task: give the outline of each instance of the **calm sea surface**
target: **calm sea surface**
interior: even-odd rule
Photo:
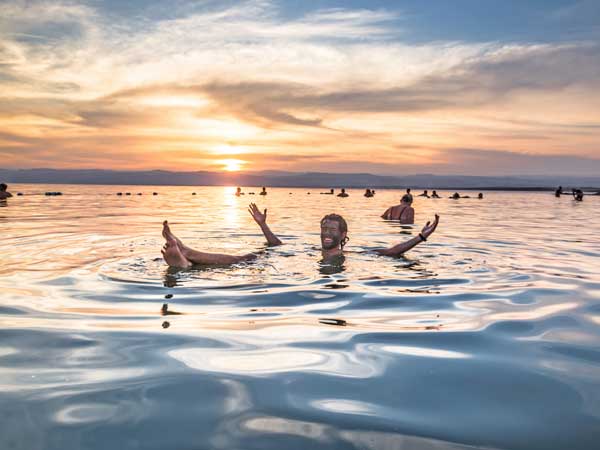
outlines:
[[[557,200],[551,193],[485,193],[485,200],[415,199],[416,226],[403,226],[379,219],[386,207],[399,201],[401,190],[379,190],[374,198],[364,198],[361,190],[349,190],[350,198],[319,195],[319,189],[270,189],[268,196],[233,196],[234,188],[10,185],[12,193],[24,192],[0,206],[0,448],[17,450],[122,449],[460,449],[476,447],[511,449],[594,449],[600,440],[600,195],[577,203],[567,196]],[[185,271],[170,270],[161,258],[161,221],[169,218],[173,231],[189,245],[200,250],[239,253],[265,248],[265,239],[245,208],[251,200],[268,209],[268,223],[286,245],[265,251],[255,262],[231,267],[202,267]],[[344,264],[331,265],[320,263],[319,218],[334,211],[347,217],[350,239]],[[372,255],[367,250],[403,241],[415,235],[436,211],[442,216],[438,230],[429,240],[399,259]],[[63,197],[44,197],[43,191],[63,191]]]

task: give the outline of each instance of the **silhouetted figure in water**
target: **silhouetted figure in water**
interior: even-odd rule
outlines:
[[[171,232],[168,222],[164,220],[162,234],[166,241],[162,251],[164,259],[170,266],[184,268],[190,267],[194,264],[232,264],[255,259],[258,254],[252,253],[238,256],[234,255],[207,253],[194,250],[187,246]],[[322,257],[326,260],[343,256],[343,250],[349,239],[347,235],[348,231],[347,224],[343,217],[337,214],[328,214],[320,220],[320,233]],[[435,230],[439,222],[439,217],[436,213],[434,223],[428,222],[417,236],[405,242],[397,244],[387,248],[380,248],[371,250],[381,255],[397,257],[401,255],[427,239]],[[267,208],[262,213],[253,202],[249,207],[249,211],[254,220],[260,227],[270,247],[282,245],[282,241],[272,232],[267,224]]]
[[[406,196],[407,194],[410,198],[410,202],[412,203],[413,201],[413,197],[411,193],[411,189],[409,188],[407,188],[406,191]]]
[[[441,197],[437,194],[436,190],[433,190],[431,197],[432,198],[439,198]]]
[[[368,198],[374,197],[372,196],[374,195],[370,189],[366,189],[364,196]]]
[[[319,193],[322,195],[334,195],[334,190],[332,187],[329,192],[323,192]]]
[[[453,199],[459,199],[461,198],[459,193],[457,192],[456,192],[451,196],[448,198]]]
[[[401,203],[399,205],[393,206],[389,208],[383,213],[381,217],[387,220],[398,220],[402,224],[414,224],[414,210],[411,205],[412,203],[412,198],[409,194],[405,194],[401,199]]]
[[[244,195],[244,193],[242,191],[241,187],[237,187],[236,190],[236,191],[235,195],[238,196]]]
[[[479,193],[478,195],[478,199],[483,199],[483,193]]]
[[[13,197],[11,193],[7,191],[8,187],[8,185],[4,183],[0,183],[0,200],[5,200],[8,198],[9,198]]]
[[[573,189],[572,192],[573,198],[577,201],[582,201],[584,196],[584,194],[582,190],[580,189]]]
[[[563,189],[562,186],[560,186],[556,189],[555,194],[555,195],[558,199],[563,193]]]
[[[262,187],[262,190],[259,195],[263,195],[263,196],[267,195],[266,187]]]
[[[419,194],[419,197],[423,197],[430,198],[428,194],[428,191],[426,190],[424,190],[422,194]]]
[[[350,195],[346,193],[344,188],[342,188],[340,193],[336,196],[339,197],[344,197],[344,198],[349,196]]]

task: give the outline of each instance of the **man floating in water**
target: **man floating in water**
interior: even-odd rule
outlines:
[[[168,221],[164,221],[162,234],[166,241],[162,251],[163,257],[169,266],[181,268],[188,268],[195,264],[231,264],[252,260],[257,257],[257,253],[250,253],[243,255],[236,255],[209,253],[197,251],[187,246],[171,232]],[[328,214],[321,219],[320,225],[321,231],[320,236],[323,259],[329,259],[342,255],[344,247],[348,241],[348,227],[344,218],[337,214]],[[435,230],[439,222],[439,217],[436,213],[434,223],[428,222],[417,236],[405,242],[386,248],[373,249],[373,251],[381,255],[396,257],[401,255],[427,239]],[[267,224],[267,208],[262,213],[253,202],[249,207],[249,211],[254,220],[260,227],[270,246],[282,245],[282,241],[272,232]]]

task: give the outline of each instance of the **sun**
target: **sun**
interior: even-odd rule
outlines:
[[[243,165],[247,162],[242,160],[236,159],[222,159],[224,160],[219,160],[218,163],[223,165],[223,170],[227,171],[228,172],[234,172],[242,170],[243,166]]]

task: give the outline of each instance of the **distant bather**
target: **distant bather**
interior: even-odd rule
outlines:
[[[411,207],[412,201],[412,196],[409,194],[405,194],[402,198],[400,204],[389,208],[385,211],[381,217],[387,220],[397,220],[403,224],[414,224],[414,208]]]

